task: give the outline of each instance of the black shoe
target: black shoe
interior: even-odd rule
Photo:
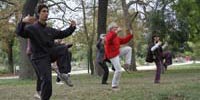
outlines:
[[[66,83],[69,87],[73,87],[73,85],[70,79],[70,75],[69,74],[61,73],[60,75],[60,79]]]
[[[164,64],[165,71],[167,71],[167,66],[168,65]]]
[[[160,80],[155,80],[154,82],[155,84],[159,84],[160,82]]]
[[[112,65],[112,70],[115,71],[114,65],[113,67]]]
[[[108,83],[106,82],[102,82],[102,85],[108,85]]]

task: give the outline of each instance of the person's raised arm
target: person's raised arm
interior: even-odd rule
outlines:
[[[160,41],[157,43],[152,47],[151,46],[151,51],[154,51],[163,43]]]
[[[16,34],[24,38],[28,38],[28,32],[25,31],[25,28],[26,24],[32,24],[35,20],[35,18],[30,16],[30,15],[26,16],[25,18],[21,19],[19,23],[18,24],[16,31]]]
[[[61,39],[71,35],[75,30],[76,28],[76,22],[72,20],[69,22],[71,22],[69,27],[62,31],[61,30],[53,29],[52,27],[52,31],[54,35],[54,39]]]
[[[127,32],[127,36],[125,37],[119,37],[120,41],[120,44],[125,44],[129,42],[133,37],[133,35],[132,31],[128,30],[125,32]]]

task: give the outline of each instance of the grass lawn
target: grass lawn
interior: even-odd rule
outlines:
[[[92,76],[87,74],[76,75],[72,75],[71,78],[75,87],[71,88],[65,85],[55,85],[55,76],[53,79],[53,92],[51,100],[200,100],[200,64],[190,64],[192,65],[171,66],[166,73],[161,75],[161,84],[155,84],[153,83],[155,71],[144,71],[132,72],[130,75],[125,72],[122,73],[120,84],[120,91],[113,91],[111,88],[112,73],[111,73],[108,81],[110,85],[100,85],[101,78],[96,76]],[[0,80],[0,100],[34,100],[33,95],[35,92],[35,80],[20,80],[15,79],[11,80]]]

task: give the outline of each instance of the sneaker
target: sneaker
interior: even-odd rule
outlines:
[[[125,64],[122,66],[127,73],[131,73],[129,71],[129,67],[128,69],[129,65],[127,64]]]
[[[64,84],[61,80],[60,82],[56,82],[57,85],[61,85]]]
[[[65,82],[68,86],[73,87],[73,85],[70,79],[70,75],[68,74],[62,73],[59,75],[61,80]]]
[[[115,91],[119,91],[120,90],[118,86],[112,86],[112,90]]]
[[[41,99],[40,93],[38,92],[37,91],[34,95],[34,98],[39,99]]]

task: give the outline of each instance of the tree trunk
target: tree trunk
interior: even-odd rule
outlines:
[[[90,65],[91,75],[94,75],[94,68],[93,59],[93,55],[92,57],[93,53],[92,46],[90,44],[89,49],[89,56],[88,54],[89,58],[89,61]]]
[[[106,34],[106,26],[107,16],[107,12],[108,0],[99,0],[98,13],[98,24],[97,29],[98,37],[99,39],[100,34]]]
[[[93,52],[93,47],[92,49],[94,42],[95,39],[94,39],[96,35],[96,24],[95,26],[96,22],[95,24],[96,14],[96,0],[94,0],[93,3],[93,22],[92,20],[93,24],[92,35],[90,39],[89,46],[90,50],[89,48],[90,53],[91,51],[90,56],[90,60],[91,70],[91,74],[94,75],[95,71],[94,65]]]
[[[97,41],[99,38],[101,33],[102,34],[106,34],[106,28],[107,16],[107,12],[108,0],[99,0],[98,7],[98,17],[97,32]],[[99,74],[100,76],[99,72],[102,72],[102,69],[98,68],[101,66],[96,62],[96,57],[94,61],[92,61],[96,64],[94,64],[95,66],[95,70],[98,76]]]
[[[34,79],[34,70],[30,61],[27,55],[26,56],[26,52],[27,42],[26,44],[27,40],[26,39],[20,38],[20,51],[21,49],[20,56],[21,60],[20,67],[20,74],[19,72],[20,79]]]
[[[11,40],[8,44],[8,54],[7,52],[8,56],[8,69],[10,73],[14,73],[13,59],[13,51],[12,47],[13,45],[13,41]]]
[[[93,33],[90,39],[89,34],[86,23],[86,19],[85,4],[83,0],[81,2],[83,10],[83,19],[84,27],[84,31],[87,41],[88,49],[87,50],[87,54],[88,58],[87,56],[88,64],[87,62],[88,66],[88,74],[89,72],[89,68],[91,71],[91,75],[95,74],[94,73],[93,57],[93,55],[92,57],[93,53],[92,49],[94,34],[96,33]]]
[[[26,54],[27,40],[25,39],[19,38],[20,40],[20,48],[21,52],[20,57],[21,55],[20,59],[21,57],[20,73],[20,79],[31,79],[29,78],[33,79],[34,77],[34,71],[29,59],[27,55]],[[38,0],[26,0],[26,4],[25,2],[23,9],[22,16],[27,16],[28,14],[33,15],[34,15],[34,11],[36,6],[38,2]]]
[[[132,22],[130,18],[130,14],[129,14],[127,5],[125,0],[121,0],[122,2],[123,13],[124,17],[125,23],[126,28],[130,30],[133,30],[132,26]],[[135,49],[134,40],[133,38],[131,42],[130,41],[130,45],[132,48],[132,57],[130,69],[132,71],[136,71],[137,70],[136,67],[135,53]]]

